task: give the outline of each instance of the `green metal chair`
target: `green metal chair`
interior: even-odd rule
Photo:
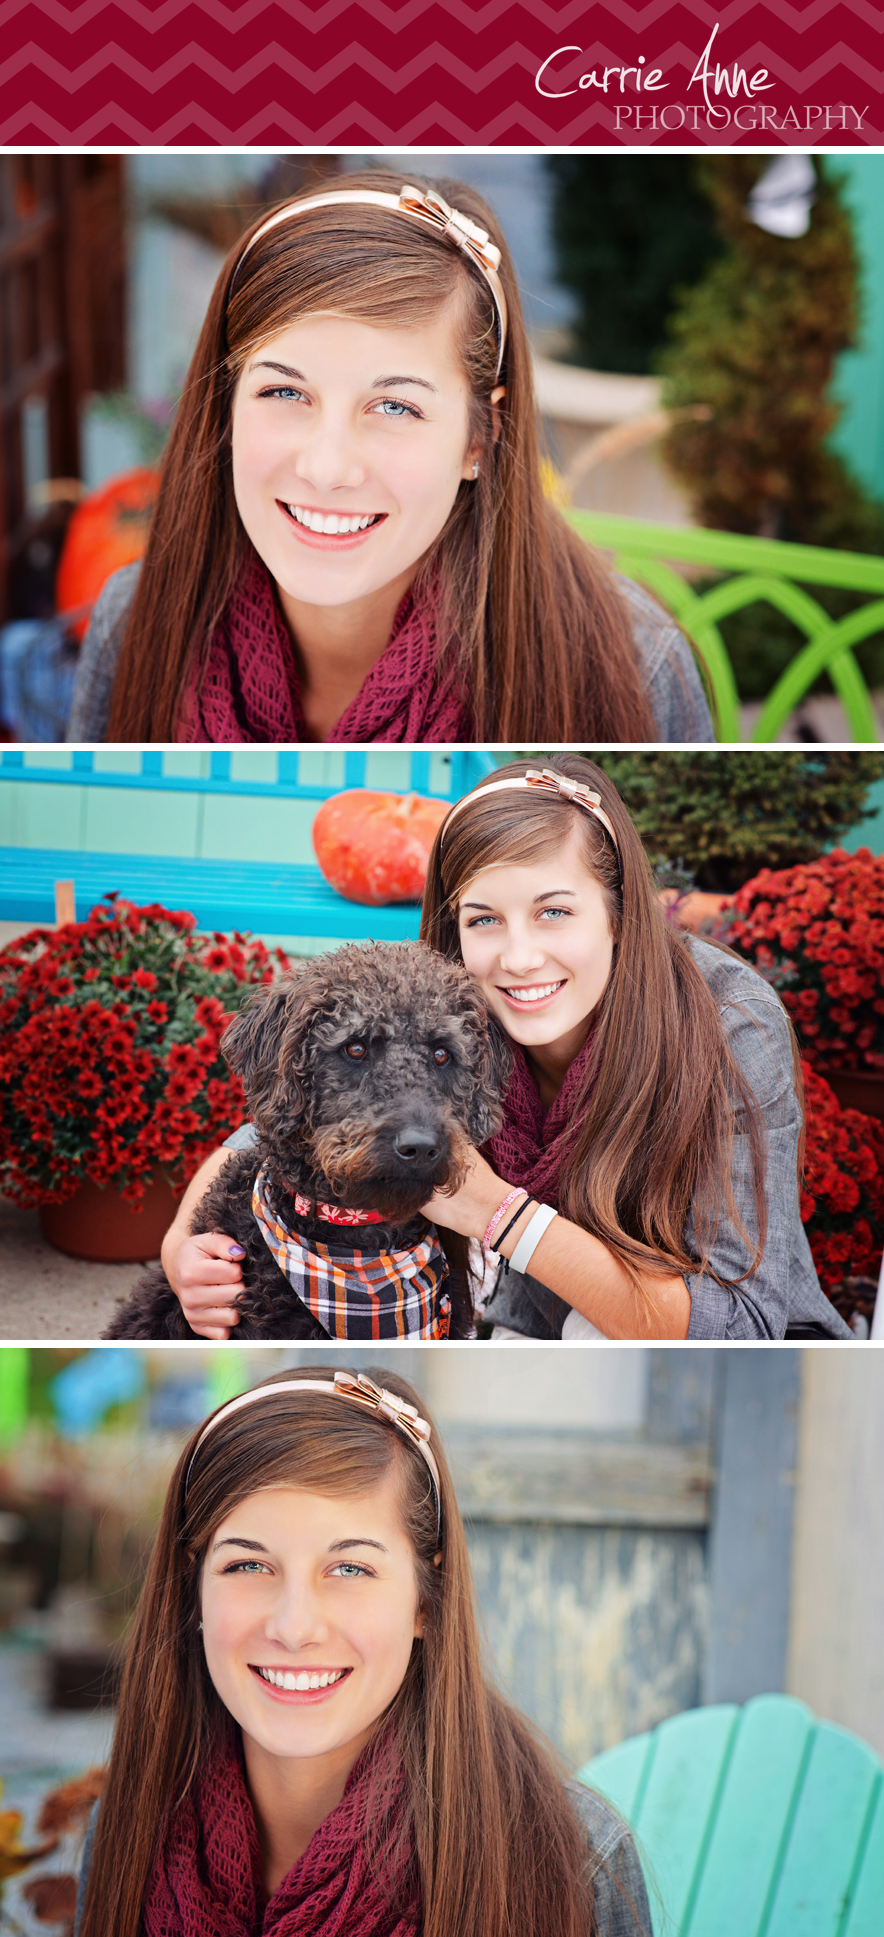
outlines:
[[[796,654],[768,695],[750,738],[759,743],[775,740],[784,723],[823,671],[827,671],[843,704],[854,741],[877,744],[881,736],[868,688],[851,649],[884,627],[884,560],[870,555],[805,546],[703,529],[679,528],[594,512],[570,511],[570,522],[590,543],[613,553],[617,569],[645,586],[668,609],[699,652],[710,684],[718,736],[723,742],[741,741],[739,695],[717,621],[745,606],[764,600],[783,612],[805,635],[808,643]],[[808,592],[806,586],[828,586],[877,595],[844,618],[834,621]],[[676,563],[697,566],[724,576],[701,593],[672,566]]]
[[[656,1937],[836,1937],[881,1937],[884,1930],[884,1766],[871,1749],[847,1731],[816,1719],[802,1703],[780,1695],[759,1696],[741,1708],[731,1705],[709,1706],[674,1716],[655,1729],[596,1756],[579,1773],[579,1779],[606,1797],[633,1828],[650,1893]]]

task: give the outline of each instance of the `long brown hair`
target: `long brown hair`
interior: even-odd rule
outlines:
[[[502,251],[500,273],[510,315],[502,381],[507,388],[496,439],[490,399],[495,383],[496,337],[491,296],[482,276],[455,247],[392,211],[364,206],[328,206],[277,226],[255,244],[237,271],[244,246],[266,217],[253,224],[229,255],[219,276],[184,388],[164,461],[153,525],[120,657],[110,711],[108,738],[133,741],[174,740],[184,693],[206,658],[213,631],[250,548],[233,499],[230,408],[236,383],[249,351],[306,314],[331,311],[372,325],[405,328],[430,321],[451,304],[471,393],[471,438],[481,450],[478,480],[461,484],[452,511],[415,584],[416,593],[429,592],[437,606],[440,651],[456,650],[477,741],[653,740],[657,732],[639,673],[628,610],[605,564],[580,541],[543,493],[530,353],[511,260],[491,210],[465,183],[443,181],[442,194],[490,232]],[[347,186],[400,191],[400,178],[380,169],[347,177]]]
[[[441,1478],[442,1562],[434,1565],[438,1546],[436,1512],[425,1461],[395,1427],[330,1392],[273,1392],[276,1382],[296,1376],[333,1380],[333,1367],[311,1365],[260,1383],[269,1396],[220,1422],[194,1460],[201,1427],[191,1436],[171,1481],[127,1656],[114,1745],[98,1820],[79,1937],[138,1937],[144,1897],[162,1825],[230,1721],[209,1677],[198,1633],[200,1573],[211,1533],[239,1502],[260,1488],[293,1485],[332,1495],[361,1491],[394,1474],[403,1521],[413,1547],[425,1636],[415,1643],[406,1676],[381,1725],[391,1729],[405,1769],[407,1806],[404,1832],[416,1851],[423,1903],[422,1937],[550,1937],[586,1937],[592,1926],[587,1843],[551,1754],[525,1721],[486,1681],[482,1665],[467,1547],[454,1489],[435,1428],[430,1439]],[[392,1372],[377,1371],[376,1380],[427,1415],[419,1394]],[[377,1823],[368,1822],[367,1835],[377,1854]]]
[[[727,1047],[713,997],[683,938],[664,919],[650,866],[637,831],[609,778],[583,755],[559,753],[509,764],[488,777],[489,781],[522,776],[531,768],[548,767],[595,789],[616,833],[617,849],[594,817],[549,791],[496,791],[483,802],[481,782],[469,806],[440,829],[429,862],[420,937],[452,959],[462,960],[456,911],[460,895],[482,868],[532,862],[565,844],[577,828],[583,860],[605,894],[614,949],[612,972],[598,1010],[584,1094],[575,1111],[575,1126],[558,1198],[563,1214],[605,1243],[633,1278],[641,1266],[679,1275],[708,1267],[708,1258],[723,1216],[733,1223],[746,1241],[751,1275],[761,1261],[766,1235],[763,1128],[754,1097]],[[754,1245],[740,1218],[732,1187],[731,1161],[737,1111],[743,1119],[751,1150],[759,1238]],[[685,1230],[693,1213],[700,1259],[686,1249]]]

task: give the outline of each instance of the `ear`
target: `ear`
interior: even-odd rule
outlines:
[[[284,1038],[291,1019],[292,999],[297,983],[289,976],[283,981],[255,992],[243,1009],[228,1026],[222,1039],[222,1051],[232,1071],[241,1078],[248,1104],[257,1120],[269,1105],[279,1078]],[[291,1115],[303,1109],[304,1098],[294,1076],[291,1072],[287,1079],[287,1104]]]
[[[492,392],[490,398],[492,421],[492,437],[494,444],[498,442],[502,429],[502,418],[500,406],[506,395],[506,386],[500,384]]]
[[[502,1100],[513,1066],[512,1052],[506,1035],[494,1016],[488,1013],[486,1021],[485,1054],[480,1058],[475,1092],[471,1111],[470,1130],[473,1142],[480,1147],[499,1127],[503,1117]]]

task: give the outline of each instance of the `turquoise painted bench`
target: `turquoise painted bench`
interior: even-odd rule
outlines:
[[[872,1750],[846,1730],[817,1720],[802,1703],[780,1695],[759,1696],[741,1708],[725,1704],[688,1711],[594,1758],[579,1773],[579,1779],[605,1796],[633,1827],[649,1890],[656,1937],[821,1937],[880,1937],[884,1928],[884,1767]]]
[[[72,878],[80,919],[109,891],[139,902],[155,902],[192,911],[201,930],[233,929],[317,938],[395,940],[416,938],[421,914],[418,903],[370,910],[345,900],[329,887],[313,862],[265,860],[224,851],[220,854],[114,851],[90,844],[88,834],[77,844],[71,812],[74,788],[101,790],[103,808],[122,813],[126,800],[144,821],[146,848],[151,849],[151,803],[162,803],[167,828],[169,801],[191,816],[191,845],[198,846],[200,819],[206,800],[227,800],[225,824],[235,846],[237,804],[245,815],[247,802],[301,803],[304,808],[290,851],[310,853],[309,822],[318,804],[344,788],[367,786],[455,800],[495,766],[492,757],[476,750],[284,750],[212,751],[146,750],[119,755],[72,751],[47,755],[11,747],[0,752],[0,809],[14,827],[15,788],[52,789],[41,810],[41,825],[59,831],[51,847],[12,842],[0,848],[0,919],[44,924],[55,919],[54,882]],[[107,829],[107,812],[95,824]]]
[[[870,695],[852,648],[884,627],[884,560],[870,555],[805,546],[711,530],[671,527],[596,512],[571,511],[568,515],[575,528],[591,543],[613,553],[617,569],[644,585],[667,608],[697,648],[709,679],[719,740],[726,742],[741,741],[740,703],[732,669],[717,621],[746,606],[764,601],[781,610],[807,638],[768,695],[750,737],[755,743],[774,741],[791,713],[825,670],[843,704],[854,741],[877,744],[881,735]],[[823,585],[871,595],[867,603],[835,622],[806,588]],[[699,592],[673,565],[695,566],[720,576],[717,583]]]

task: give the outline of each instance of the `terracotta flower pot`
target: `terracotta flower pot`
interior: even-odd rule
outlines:
[[[115,1189],[100,1187],[86,1178],[73,1196],[63,1202],[41,1205],[39,1215],[42,1234],[51,1245],[66,1255],[98,1262],[138,1262],[158,1257],[163,1236],[173,1218],[179,1199],[161,1173],[156,1170],[146,1186],[140,1209],[125,1202]]]
[[[884,1120],[884,1072],[864,1071],[847,1071],[818,1066],[818,1072],[830,1086],[842,1107],[855,1109],[868,1116]]]

